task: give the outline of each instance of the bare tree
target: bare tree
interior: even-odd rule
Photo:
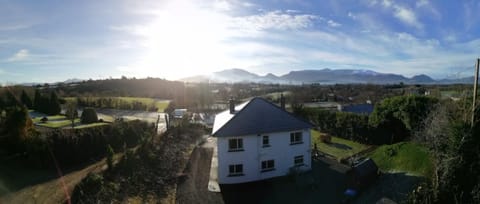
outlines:
[[[77,106],[76,102],[68,102],[66,106],[66,110],[65,114],[67,118],[71,121],[71,125],[73,129],[74,128],[75,120],[78,116]]]

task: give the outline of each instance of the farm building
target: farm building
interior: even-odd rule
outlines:
[[[216,115],[212,131],[212,135],[217,138],[218,164],[218,184],[230,184],[250,182],[260,180],[286,175],[293,170],[302,171],[306,171],[311,170],[311,143],[310,130],[313,126],[308,122],[304,121],[297,118],[285,110],[284,99],[281,100],[281,108],[261,98],[254,98],[236,107],[231,99],[229,109]]]

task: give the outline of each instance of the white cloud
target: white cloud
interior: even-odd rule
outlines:
[[[420,29],[421,28],[424,26],[418,21],[416,16],[414,12],[411,10],[407,8],[399,6],[395,6],[397,7],[394,7],[395,11],[394,16],[401,20],[403,22],[409,25]]]
[[[315,19],[319,18],[315,15],[303,14],[295,14],[291,12],[285,12],[277,10],[278,11],[272,11],[256,15],[247,16],[241,17],[234,17],[232,22],[235,28],[240,29],[265,30],[271,29],[284,30],[293,30],[304,29],[309,27],[313,25]]]
[[[418,0],[416,3],[416,7],[418,8],[419,7],[427,6],[431,3],[427,0]]]
[[[328,20],[327,22],[330,27],[339,27],[343,25],[339,23],[332,20]]]
[[[356,20],[357,16],[351,12],[348,12],[347,16],[348,14],[348,18],[349,17],[353,19],[354,20]]]
[[[30,55],[28,50],[26,49],[22,49],[20,50],[12,56],[6,60],[9,62],[13,62],[22,61],[26,60],[29,56]]]
[[[423,24],[419,22],[417,17],[414,11],[411,9],[396,3],[392,0],[383,0],[381,4],[384,8],[390,9],[393,10],[393,16],[398,19],[403,23],[410,26],[414,27],[418,29],[422,29],[423,28]],[[379,3],[376,1],[371,1],[371,5],[376,5]]]

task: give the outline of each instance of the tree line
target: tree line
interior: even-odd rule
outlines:
[[[111,109],[133,110],[146,111],[157,111],[157,107],[155,106],[155,102],[149,103],[151,104],[146,104],[139,101],[133,101],[129,102],[119,98],[111,97],[77,97],[76,102],[79,106],[86,107],[108,108]]]
[[[320,131],[351,140],[366,144],[390,144],[402,141],[420,128],[421,121],[427,117],[432,107],[438,103],[438,99],[424,96],[418,96],[412,95],[410,96],[398,96],[387,98],[376,105],[372,114],[368,115],[359,114],[344,112],[335,112],[326,110],[293,106],[293,111],[298,114],[310,120]]]

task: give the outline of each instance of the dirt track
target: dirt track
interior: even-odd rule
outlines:
[[[176,203],[182,204],[185,203],[202,203],[209,204],[224,203],[222,196],[222,194],[218,193],[209,192],[207,187],[208,187],[210,168],[211,160],[213,152],[213,148],[197,147],[193,150],[189,162],[184,172],[186,176],[185,180],[179,182],[177,188],[177,194]]]

